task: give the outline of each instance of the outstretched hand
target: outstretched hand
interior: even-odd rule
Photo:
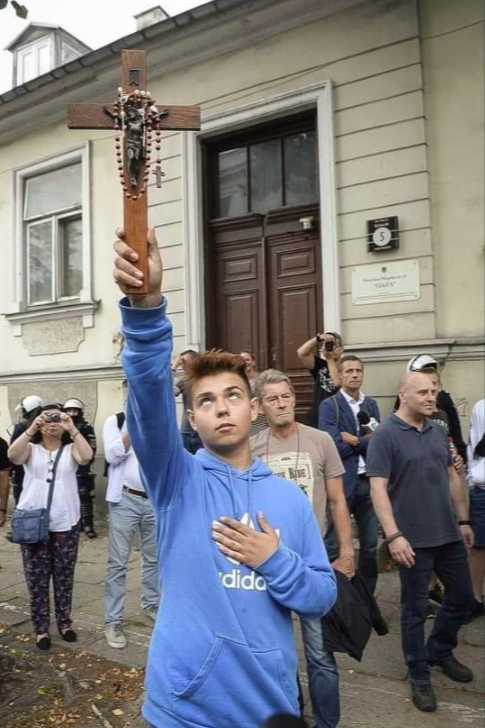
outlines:
[[[246,565],[254,569],[268,559],[276,550],[279,544],[279,536],[266,520],[263,514],[258,512],[258,521],[262,530],[258,531],[234,519],[227,517],[221,517],[220,521],[213,521],[213,538],[221,552],[226,556]]]
[[[116,253],[113,276],[115,281],[122,291],[127,294],[133,306],[152,307],[158,306],[161,301],[161,288],[163,267],[154,228],[148,228],[147,234],[148,252],[148,293],[143,295],[133,295],[133,289],[139,288],[143,281],[143,273],[134,266],[138,259],[138,254],[123,241],[124,233],[123,229],[117,229],[116,233],[119,239],[113,244]]]

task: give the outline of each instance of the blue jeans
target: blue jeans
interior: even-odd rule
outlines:
[[[412,682],[426,684],[430,682],[430,671],[428,660],[448,658],[458,643],[458,634],[473,600],[473,593],[466,549],[462,540],[436,547],[415,548],[415,564],[412,568],[399,567],[401,586],[401,617],[402,649]],[[425,633],[424,628],[428,607],[429,575],[434,570],[443,584],[445,594],[443,603],[434,621],[433,629],[425,646]]]
[[[339,677],[337,664],[334,655],[324,649],[322,628],[320,619],[307,619],[301,618],[301,624],[304,648],[307,665],[309,688],[314,720],[317,728],[335,728],[338,724],[340,717]]]
[[[158,573],[158,566],[156,550],[156,537],[155,516],[149,500],[123,491],[120,502],[108,504],[110,515],[108,545],[108,563],[105,584],[105,623],[122,623],[126,597],[126,581],[128,561],[135,532],[139,530],[141,543],[141,606],[144,610],[149,607],[157,607],[159,602]]]
[[[195,455],[196,452],[201,448],[203,448],[203,445],[197,432],[193,431],[191,432],[181,432],[182,439],[184,448],[190,453]]]
[[[354,515],[358,530],[359,546],[359,557],[357,567],[358,572],[365,581],[371,593],[374,593],[378,577],[377,558],[378,528],[378,521],[373,506],[370,494],[370,480],[366,477],[359,476],[354,490],[351,496],[347,497],[347,503],[350,513]],[[328,529],[325,538],[325,544],[330,561],[333,562],[338,556],[338,543],[333,523],[330,516]]]

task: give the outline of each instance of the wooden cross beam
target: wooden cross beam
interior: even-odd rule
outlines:
[[[150,161],[150,140],[153,133],[158,133],[157,142],[161,130],[193,131],[200,129],[200,108],[196,106],[151,106],[149,111],[145,110],[137,119],[146,119],[130,127],[129,119],[129,104],[118,106],[112,102],[106,104],[100,103],[68,104],[68,129],[117,129],[119,140],[116,145],[123,188],[125,241],[140,255],[137,266],[144,274],[144,285],[129,292],[142,294],[147,292],[147,246],[146,242],[147,228],[147,198],[145,191],[149,175]],[[147,89],[147,75],[146,52],[139,50],[122,50],[122,85],[117,96],[125,98],[137,91],[145,93]],[[162,170],[157,162],[156,176],[157,186],[161,186]],[[143,94],[137,108],[143,109]],[[149,115],[151,128],[145,123]],[[119,108],[123,110],[120,121]],[[121,124],[121,128],[117,128],[115,124]]]

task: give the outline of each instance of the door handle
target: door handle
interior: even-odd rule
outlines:
[[[276,368],[277,360],[276,349],[277,348],[273,347],[271,349],[271,356],[272,368]]]

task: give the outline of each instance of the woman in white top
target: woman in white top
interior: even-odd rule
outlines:
[[[49,587],[51,575],[53,582],[56,622],[62,639],[68,642],[76,642],[77,636],[71,626],[71,611],[74,570],[77,558],[79,535],[80,509],[76,475],[77,467],[91,461],[93,455],[91,447],[76,428],[70,416],[63,412],[58,404],[44,405],[40,415],[31,421],[24,433],[13,442],[8,451],[9,459],[15,464],[24,466],[25,476],[18,508],[24,510],[33,510],[46,507],[53,468],[59,449],[69,434],[73,443],[64,446],[58,463],[49,518],[49,542],[21,546],[26,581],[30,596],[32,620],[39,649],[46,650],[50,648],[49,626],[50,622]]]

